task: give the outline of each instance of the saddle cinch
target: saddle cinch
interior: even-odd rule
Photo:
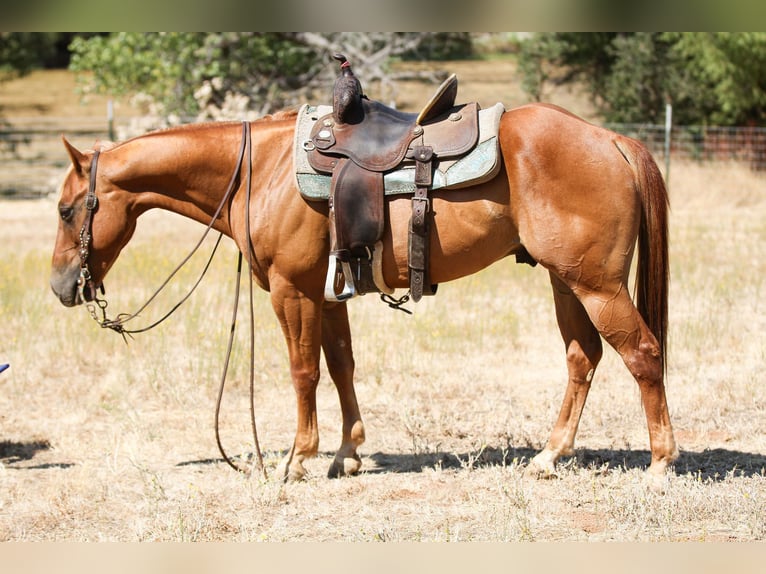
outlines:
[[[434,167],[441,160],[460,158],[475,147],[479,137],[479,107],[477,103],[455,105],[457,79],[454,74],[445,81],[419,114],[398,111],[366,97],[345,56],[337,54],[333,57],[341,62],[341,73],[334,85],[332,112],[317,119],[304,146],[310,166],[319,173],[331,174],[329,205],[331,248],[325,295],[326,300],[339,301],[370,292],[393,293],[383,280],[380,266],[385,219],[384,200],[384,175],[406,164],[414,165],[414,189],[410,224],[408,261],[410,278],[410,297],[416,302],[424,295],[433,295],[438,287],[430,283],[428,252],[431,213],[428,192],[431,187]]]

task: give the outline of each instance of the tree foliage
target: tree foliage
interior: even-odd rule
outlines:
[[[259,115],[307,100],[312,91],[329,84],[338,69],[332,63],[331,54],[338,51],[345,53],[353,63],[355,72],[367,82],[377,81],[390,86],[392,79],[387,63],[394,57],[416,57],[423,52],[453,55],[465,52],[468,34],[400,33],[238,33],[116,33],[86,38],[77,36],[71,44],[72,58],[70,67],[81,74],[83,90],[118,95],[141,93],[160,106],[162,113],[202,117],[220,117],[227,105],[241,112],[246,109]]]
[[[66,64],[69,47],[72,69],[80,73],[82,91],[117,95],[141,94],[159,114],[204,117],[251,114],[259,115],[325,94],[337,70],[330,56],[337,50],[347,55],[367,87],[376,82],[380,99],[396,100],[396,81],[409,72],[394,72],[389,63],[396,59],[428,59],[463,58],[473,54],[471,33],[308,33],[36,33],[0,32],[0,80],[22,74],[38,67]],[[667,101],[673,104],[676,124],[766,125],[766,32],[655,32],[601,32],[597,33],[536,33],[519,43],[518,56],[521,85],[533,100],[545,99],[547,86],[577,82],[585,87],[605,122],[662,122]]]
[[[285,94],[297,89],[316,73],[319,62],[315,53],[291,40],[290,35],[273,33],[138,33],[122,32],[88,38],[76,37],[70,47],[72,53],[71,70],[92,73],[81,78],[85,90],[120,95],[142,92],[152,100],[161,104],[165,112],[186,115],[199,113],[201,105],[222,105],[228,94],[246,94],[254,106],[269,107],[273,103],[279,105],[287,99]]]
[[[712,123],[733,125],[738,124],[766,125],[766,33],[742,33],[722,32],[723,33],[665,34],[674,41],[674,51],[683,64],[682,68],[690,85],[705,90],[705,94],[698,94],[698,98],[703,104],[702,109]]]
[[[547,83],[561,84],[579,82],[585,85],[594,103],[607,122],[662,122],[666,103],[672,103],[676,121],[683,124],[766,125],[766,33],[649,33],[633,32],[628,33],[543,33],[535,35],[524,42],[520,51],[519,60],[524,90],[533,98],[542,99]]]
[[[60,33],[5,32],[0,32],[0,78],[22,75],[44,64],[48,58],[52,57],[56,51],[56,43],[61,35]]]

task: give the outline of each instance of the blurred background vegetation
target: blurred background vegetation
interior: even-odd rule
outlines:
[[[263,114],[301,102],[314,90],[332,80],[336,69],[327,63],[335,50],[346,54],[363,81],[389,84],[417,74],[425,80],[439,80],[426,72],[391,66],[393,62],[490,58],[516,58],[520,81],[531,100],[540,99],[548,86],[572,83],[583,85],[604,122],[662,122],[666,103],[673,103],[675,122],[689,125],[766,126],[766,32],[481,33],[437,32],[407,33],[271,33],[255,32],[209,33],[22,33],[0,32],[0,79],[24,74],[36,68],[66,67],[78,73],[83,94],[102,93],[118,96],[141,95],[163,113],[189,116],[235,104]]]

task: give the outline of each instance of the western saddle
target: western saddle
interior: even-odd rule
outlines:
[[[369,292],[393,293],[384,284],[380,270],[373,267],[374,259],[380,262],[385,219],[384,200],[384,174],[404,164],[415,165],[415,191],[412,198],[412,215],[410,220],[408,261],[410,278],[410,295],[416,303],[423,295],[433,295],[438,287],[429,281],[429,231],[432,214],[428,195],[434,167],[440,160],[458,157],[468,153],[478,142],[478,103],[455,105],[458,78],[453,74],[445,81],[419,114],[402,112],[367,98],[347,59],[341,53],[334,56],[340,62],[341,72],[334,85],[332,112],[317,119],[306,146],[310,166],[318,172],[332,174],[329,207],[331,243],[330,263],[325,291],[326,300],[340,301]]]

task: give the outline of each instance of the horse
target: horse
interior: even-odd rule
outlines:
[[[651,461],[644,476],[665,479],[679,453],[669,415],[665,389],[669,269],[668,250],[668,195],[661,173],[647,148],[640,142],[595,125],[551,104],[533,103],[504,111],[499,125],[500,168],[494,178],[463,189],[441,189],[431,192],[430,277],[435,284],[463,278],[513,254],[538,265],[549,273],[557,320],[566,353],[567,383],[560,411],[545,446],[529,461],[525,472],[537,477],[555,476],[557,459],[573,454],[576,433],[596,368],[602,356],[602,338],[614,348],[637,383],[648,428]],[[329,478],[356,474],[362,466],[357,448],[365,441],[365,430],[354,388],[354,360],[347,301],[327,301],[323,295],[330,245],[327,202],[306,201],[299,193],[292,167],[296,111],[284,110],[251,122],[201,123],[155,131],[119,143],[81,152],[62,136],[71,164],[61,186],[50,285],[63,305],[72,307],[91,300],[133,233],[139,216],[152,208],[166,209],[207,225],[231,238],[252,261],[252,279],[267,292],[286,341],[298,415],[294,442],[275,469],[279,479],[300,480],[305,475],[304,461],[317,454],[319,440],[316,401],[322,352],[338,394],[342,415],[341,442],[328,471]],[[405,196],[386,196],[382,270],[385,283],[395,289],[408,289],[408,230],[411,201]],[[246,156],[252,161],[250,178],[235,157],[245,124],[252,135]],[[637,255],[634,294],[630,295],[629,276],[634,251]],[[224,197],[233,169],[230,196]]]

